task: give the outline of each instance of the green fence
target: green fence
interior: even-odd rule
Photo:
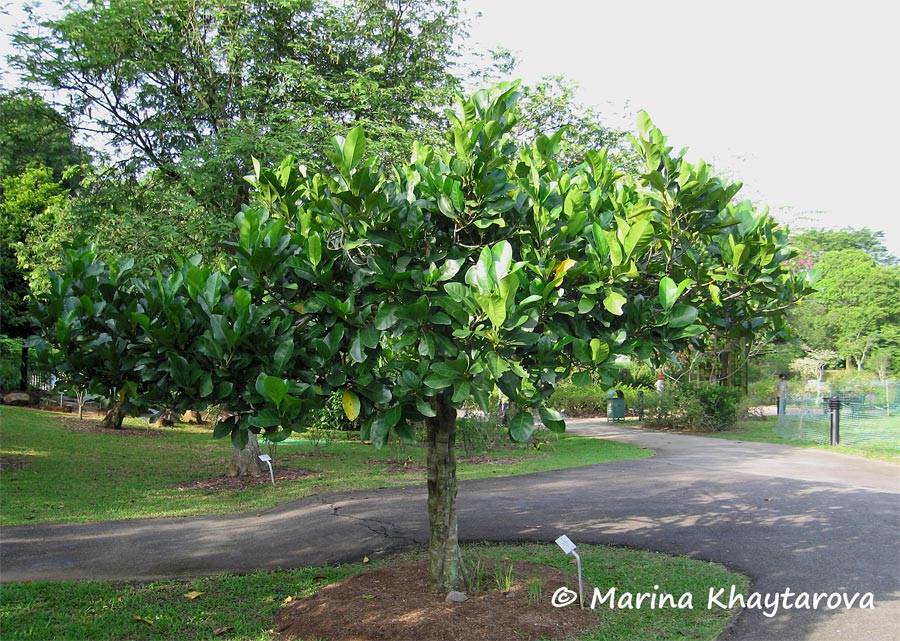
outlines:
[[[876,381],[864,386],[858,386],[851,390],[823,390],[791,395],[787,398],[785,414],[779,418],[775,431],[781,436],[788,439],[826,444],[830,442],[830,415],[827,399],[835,395],[841,400],[840,421],[840,442],[846,445],[887,445],[900,446],[900,385],[895,381],[890,381],[886,384]]]

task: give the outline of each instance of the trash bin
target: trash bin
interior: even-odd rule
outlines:
[[[624,421],[625,417],[625,406],[624,393],[618,389],[610,389],[607,394],[607,418],[608,422],[617,421]]]

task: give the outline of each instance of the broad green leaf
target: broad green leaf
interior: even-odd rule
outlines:
[[[512,439],[517,442],[525,442],[529,440],[534,430],[534,422],[532,414],[528,411],[520,411],[510,419],[509,432]]]
[[[208,396],[213,393],[213,384],[212,379],[209,373],[204,373],[201,383],[199,391],[199,395],[202,399]]]
[[[352,390],[345,389],[342,393],[342,404],[346,418],[351,421],[355,421],[359,415],[361,407],[359,398]]]
[[[279,373],[283,372],[287,364],[293,353],[294,347],[293,339],[288,338],[280,343],[276,349],[273,360],[275,371]]]
[[[278,407],[286,396],[288,391],[288,386],[282,379],[262,373],[257,378],[255,387],[258,393]]]
[[[623,314],[622,306],[627,302],[626,296],[614,291],[608,294],[604,299],[603,303],[605,308],[611,313],[618,316]]]
[[[668,325],[671,327],[683,327],[691,324],[698,316],[698,310],[694,306],[683,304],[677,304],[671,311],[669,318]]]
[[[322,244],[320,235],[316,232],[311,232],[307,239],[307,244],[308,256],[311,264],[315,267],[321,262],[322,254]]]
[[[392,327],[397,321],[397,306],[390,304],[382,304],[378,310],[375,317],[375,325],[376,329],[384,331]]]
[[[595,363],[599,363],[605,360],[609,356],[610,348],[606,342],[598,338],[592,338],[589,342],[591,354],[591,360]]]
[[[667,276],[664,276],[659,283],[659,291],[658,298],[661,305],[666,311],[670,310],[676,301],[678,294],[678,287],[674,281],[674,280]]]
[[[544,407],[540,407],[539,412],[542,422],[549,430],[556,432],[565,432],[565,421],[562,415],[555,409]]]
[[[356,167],[363,157],[365,150],[365,137],[362,125],[359,125],[351,130],[344,141],[342,152],[344,163],[347,169],[352,169]]]
[[[579,371],[574,374],[572,378],[573,383],[577,386],[587,386],[593,383],[589,372],[583,371]]]
[[[428,417],[432,417],[436,416],[436,413],[427,400],[423,399],[416,399],[416,406],[419,412],[424,416]]]
[[[386,411],[379,414],[372,420],[370,437],[373,444],[378,448],[383,447],[387,440],[390,430],[399,422],[401,415],[401,407],[397,404]]]
[[[350,345],[349,354],[352,360],[358,363],[363,363],[366,359],[366,355],[362,343],[360,334],[357,334],[354,338]]]

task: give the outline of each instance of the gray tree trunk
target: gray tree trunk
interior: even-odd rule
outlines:
[[[456,419],[456,410],[450,402],[449,394],[445,392],[435,397],[432,404],[437,416],[427,419],[428,450],[427,457],[427,474],[429,531],[429,545],[428,549],[431,580],[435,587],[445,591],[462,589],[464,575],[458,540],[456,501],[457,489],[455,447]]]
[[[124,406],[126,399],[125,389],[122,389],[115,394],[112,402],[108,409],[106,414],[101,424],[103,428],[112,429],[121,429],[124,417]]]
[[[227,475],[233,477],[246,476],[256,477],[261,473],[260,460],[259,462],[260,448],[256,434],[250,432],[246,446],[242,449],[232,448],[232,456]]]

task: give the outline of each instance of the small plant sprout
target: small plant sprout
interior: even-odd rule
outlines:
[[[497,588],[500,592],[505,593],[509,592],[511,590],[513,582],[513,567],[512,562],[508,562],[505,568],[499,563],[495,568],[494,577]]]
[[[537,603],[542,598],[543,592],[543,585],[542,580],[538,577],[532,577],[528,582],[528,599],[530,603]]]
[[[471,565],[471,570],[469,574],[469,589],[472,594],[478,594],[484,591],[487,580],[487,571],[482,562],[482,560],[479,556]]]

